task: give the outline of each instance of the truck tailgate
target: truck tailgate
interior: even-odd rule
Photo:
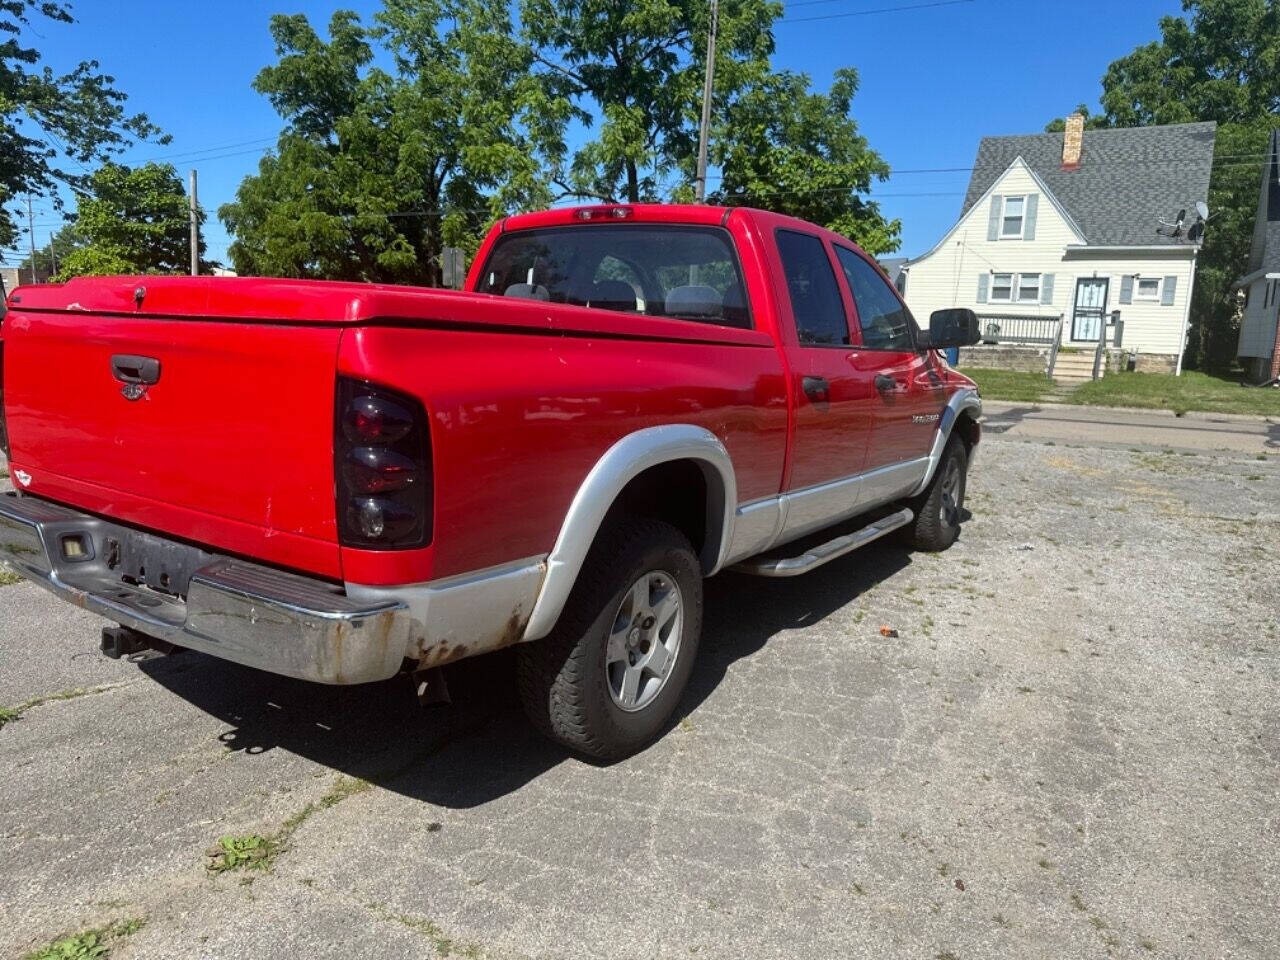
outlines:
[[[5,401],[15,481],[32,493],[224,550],[335,578],[341,575],[334,506],[333,435],[335,364],[342,327],[330,324],[120,316],[78,311],[29,311],[12,309],[4,326]],[[144,389],[126,383],[137,364],[130,357],[158,360],[158,378]]]

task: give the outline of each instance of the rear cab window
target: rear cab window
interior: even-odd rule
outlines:
[[[479,292],[750,329],[752,322],[738,257],[728,232],[722,228],[672,224],[584,224],[514,231],[499,238],[488,257],[477,288]]]
[[[774,233],[787,287],[799,343],[803,346],[851,346],[849,325],[840,291],[824,243],[818,236],[793,230],[779,229]]]

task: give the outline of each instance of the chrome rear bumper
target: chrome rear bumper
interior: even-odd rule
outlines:
[[[394,598],[355,600],[331,583],[227,557],[208,554],[186,544],[143,533],[32,496],[0,495],[0,559],[25,577],[82,608],[162,641],[279,674],[328,684],[351,684],[385,679],[397,673],[410,649],[412,621],[406,604]],[[173,575],[186,583],[185,599],[146,584],[171,575],[154,569],[143,577],[122,578],[124,570],[108,566],[108,543],[123,540],[138,543],[174,567]]]

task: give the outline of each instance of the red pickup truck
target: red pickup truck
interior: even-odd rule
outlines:
[[[689,678],[701,634],[703,578],[729,568],[767,576],[797,575],[899,528],[921,549],[944,550],[957,537],[969,461],[980,434],[976,385],[947,365],[937,349],[976,341],[977,321],[970,310],[939,311],[922,332],[878,266],[846,238],[804,222],[755,209],[614,204],[512,216],[495,225],[480,249],[465,292],[344,283],[245,278],[113,277],[15,289],[0,334],[0,438],[17,491],[0,498],[0,558],[31,580],[122,626],[103,630],[106,653],[185,647],[284,675],[340,685],[382,680],[404,671],[437,683],[440,665],[517,643],[520,694],[533,721],[550,736],[586,754],[612,758],[638,749],[664,729]]]

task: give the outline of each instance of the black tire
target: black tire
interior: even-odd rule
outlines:
[[[908,528],[910,544],[916,549],[932,552],[944,551],[954,543],[960,533],[960,515],[963,507],[967,476],[968,451],[961,438],[953,434],[948,440],[937,468],[926,490],[910,504],[915,512],[915,518]]]
[[[617,759],[635,752],[653,740],[669,721],[687,685],[697,651],[703,616],[702,575],[700,564],[687,538],[677,528],[660,521],[625,517],[612,522],[597,536],[557,625],[546,638],[518,647],[517,678],[522,705],[531,722],[550,738],[571,749],[600,759]],[[628,712],[615,701],[606,649],[617,624],[626,621],[624,604],[641,577],[661,571],[675,579],[682,618],[677,649],[663,680],[649,702]],[[614,662],[613,671],[627,665]]]

